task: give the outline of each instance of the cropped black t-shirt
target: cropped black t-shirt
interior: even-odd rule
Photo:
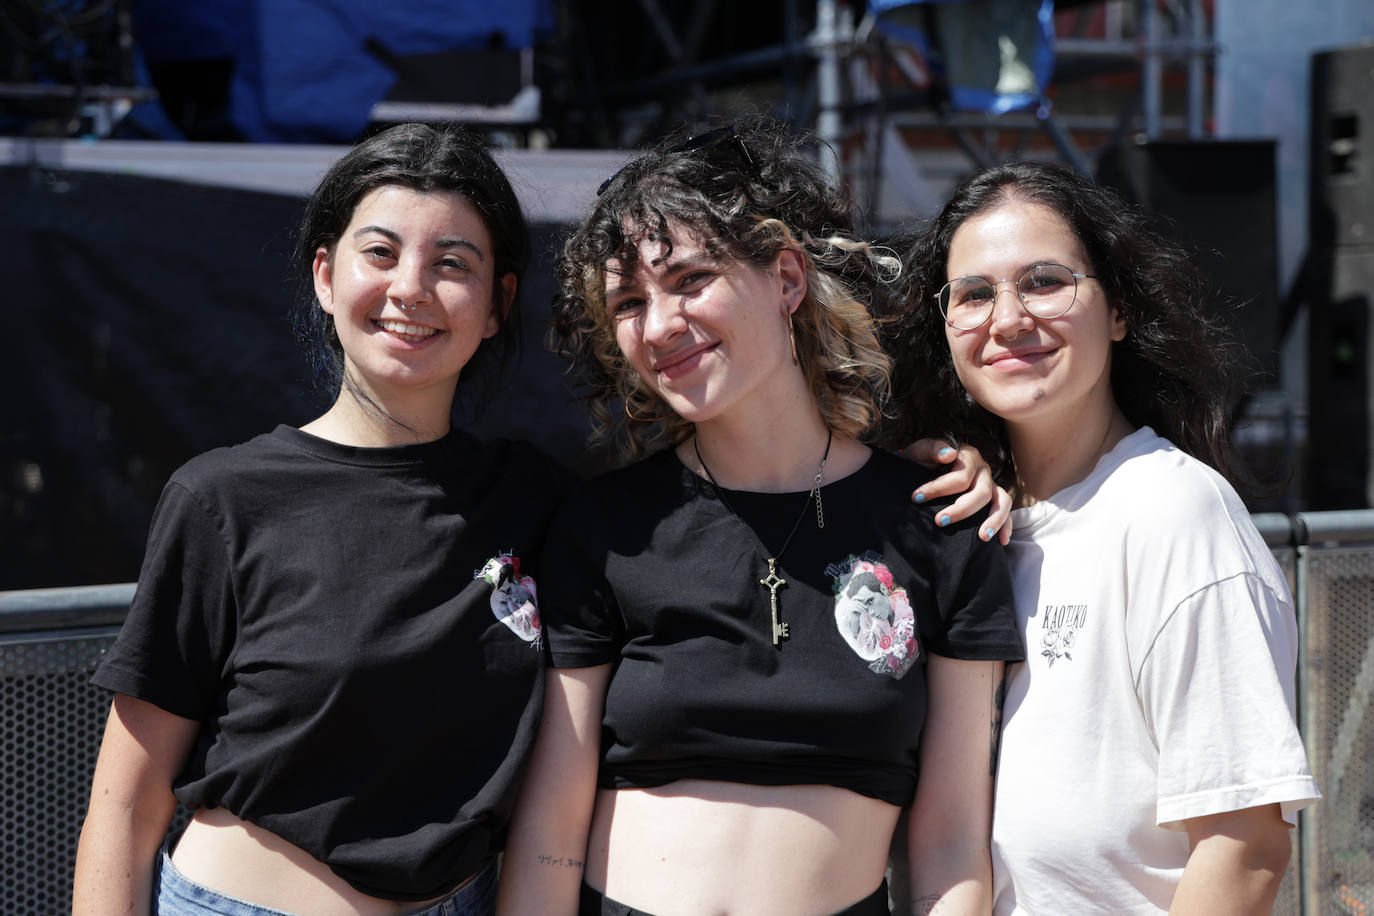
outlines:
[[[544,656],[536,595],[537,559],[563,479],[555,465],[530,447],[504,442],[485,445],[458,431],[433,444],[393,448],[350,448],[283,426],[270,434],[195,458],[173,475],[158,505],[137,590],[126,624],[92,680],[203,724],[198,740],[173,789],[187,807],[221,806],[304,849],[365,894],[396,900],[426,899],[448,891],[500,847],[541,709]]]
[[[940,529],[929,506],[913,507],[909,494],[931,474],[901,459],[876,451],[859,471],[822,488],[825,526],[818,529],[812,507],[778,563],[780,612],[790,636],[773,646],[765,554],[783,546],[807,495],[724,491],[729,508],[669,450],[591,482],[563,505],[552,528],[544,568],[546,630],[555,666],[615,665],[606,700],[599,781],[606,788],[649,787],[689,777],[768,785],[828,783],[903,806],[911,803],[917,779],[919,739],[926,708],[924,669],[927,653],[972,660],[1021,659],[1008,575],[1000,545],[977,538],[977,518]]]

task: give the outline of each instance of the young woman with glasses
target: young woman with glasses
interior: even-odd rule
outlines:
[[[662,450],[588,485],[563,507],[551,530],[541,595],[553,664],[539,739],[504,863],[499,911],[510,914],[888,914],[884,873],[899,812],[910,805],[911,868],[917,895],[946,913],[977,913],[989,906],[990,746],[1002,660],[1020,658],[1001,550],[985,526],[911,505],[909,487],[929,474],[858,440],[879,417],[889,371],[868,306],[898,268],[894,257],[855,238],[849,206],[785,127],[743,124],[646,153],[614,176],[562,251],[556,332],[589,386],[594,413],[630,455]]]
[[[1003,455],[1002,473],[1017,506],[1008,554],[1026,662],[1010,666],[994,814],[995,913],[1268,913],[1287,862],[1296,811],[1319,797],[1294,723],[1295,615],[1287,584],[1226,476],[1236,472],[1227,432],[1235,395],[1236,352],[1202,312],[1205,287],[1183,251],[1144,227],[1141,216],[1094,183],[1055,165],[1019,163],[987,170],[965,183],[911,248],[904,311],[892,332],[896,397],[906,415],[889,433],[898,442],[921,430],[964,435]]]

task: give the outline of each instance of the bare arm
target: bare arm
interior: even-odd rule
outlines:
[[[969,445],[955,446],[940,439],[921,439],[903,448],[899,455],[930,469],[948,466],[945,473],[920,487],[911,496],[918,504],[941,497],[963,494],[952,503],[941,510],[941,524],[951,524],[966,518],[984,506],[989,506],[989,516],[978,535],[987,542],[996,534],[1004,545],[1009,541],[1012,530],[1010,516],[1012,501],[1010,495],[994,482],[989,466],[977,449]]]
[[[1191,852],[1170,910],[1170,914],[1211,914],[1215,916],[1235,916],[1270,913],[1291,852],[1289,828],[1279,813],[1279,805],[1268,805],[1185,820]]]
[[[118,694],[114,698],[93,777],[90,803],[79,841],[74,882],[73,913],[82,916],[101,914],[147,914],[150,909],[154,860],[176,808],[171,786],[198,733],[200,723],[175,715],[144,701]]]
[[[586,855],[587,838],[596,795],[602,717],[611,668],[610,664],[587,668],[550,670],[539,734],[524,780],[503,860],[497,911],[508,916],[535,913],[553,916],[576,914]]]
[[[987,914],[991,911],[992,895],[990,842],[997,727],[1000,720],[999,699],[1004,666],[1001,662],[963,661],[932,655],[927,668],[928,714],[922,734],[920,777],[910,816],[909,843],[913,914]]]

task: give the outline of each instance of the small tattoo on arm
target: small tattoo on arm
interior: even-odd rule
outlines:
[[[1006,696],[1007,684],[1006,666],[1003,665],[1000,679],[994,690],[991,720],[990,749],[990,774],[995,778],[1000,748],[1000,740],[1003,718],[1003,710]]]
[[[937,908],[939,904],[939,895],[928,895],[912,901],[912,910],[913,916],[931,916],[937,912]]]
[[[583,860],[570,857],[566,857],[545,855],[539,855],[536,860],[539,864],[556,867],[575,868],[579,869],[583,867]]]

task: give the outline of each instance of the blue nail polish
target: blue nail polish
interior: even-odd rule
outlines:
[[[952,521],[950,516],[946,515],[941,515],[938,520],[938,524],[942,527],[948,526]]]
[[[954,451],[951,447],[947,446],[941,449],[938,454],[940,457],[944,457]]]
[[[996,532],[991,528],[987,528],[984,533],[986,540],[991,540],[994,536]]]
[[[916,493],[914,497],[914,502],[919,505],[926,502],[926,498],[925,494],[921,493]]]

